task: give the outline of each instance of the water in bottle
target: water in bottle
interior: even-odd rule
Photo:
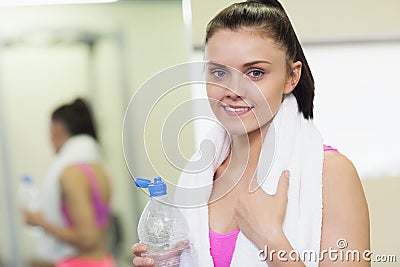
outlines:
[[[38,212],[40,209],[40,197],[38,188],[34,181],[32,177],[27,175],[24,175],[21,180],[19,188],[18,196],[19,200],[19,205],[21,209],[25,209],[31,212]],[[38,235],[42,232],[40,228],[35,226],[36,227],[29,226],[28,228],[27,226],[28,232],[28,233],[34,235]]]
[[[150,195],[150,200],[142,213],[138,226],[138,235],[141,243],[147,245],[148,249],[147,253],[142,253],[142,257],[149,257],[155,260],[155,267],[184,267],[188,266],[192,267],[196,265],[193,261],[192,251],[188,234],[188,227],[184,218],[179,209],[173,206],[167,195],[167,187],[160,177],[156,177],[153,183],[149,180],[140,178],[136,179],[135,184],[141,188],[148,188]]]

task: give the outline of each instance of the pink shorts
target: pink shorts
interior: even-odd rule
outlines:
[[[98,259],[79,257],[74,257],[66,259],[61,261],[56,264],[56,267],[116,267],[116,264],[114,258],[110,255],[107,256],[99,259]]]

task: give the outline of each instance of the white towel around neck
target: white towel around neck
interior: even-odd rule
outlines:
[[[259,162],[257,174],[257,180],[266,177],[261,186],[264,191],[270,194],[275,194],[280,176],[283,170],[288,169],[291,174],[289,181],[288,201],[285,219],[283,225],[284,232],[294,249],[299,252],[307,250],[319,253],[320,247],[322,220],[322,182],[323,144],[321,136],[311,120],[306,120],[298,110],[297,102],[294,96],[291,94],[286,96],[271,124],[264,142]],[[213,178],[215,171],[225,159],[230,148],[230,139],[227,133],[219,126],[211,131],[207,139],[215,145],[202,145],[202,151],[198,150],[192,158],[193,161],[202,157],[213,163],[196,173],[190,172],[196,169],[196,162],[188,163],[185,170],[180,177],[174,198],[175,204],[187,207],[181,210],[188,223],[191,242],[197,258],[198,266],[204,267],[213,266],[213,262],[210,252],[208,206],[203,204],[208,202],[212,189]],[[240,232],[237,239],[231,266],[255,266],[265,267],[266,263],[258,260],[259,250],[255,245]],[[316,267],[319,263],[315,260],[303,262],[310,267]]]
[[[56,156],[43,182],[41,198],[41,211],[45,219],[51,224],[62,227],[67,227],[62,216],[61,209],[61,194],[59,180],[61,175],[65,168],[71,165],[79,163],[96,163],[100,162],[101,158],[97,142],[90,136],[85,134],[81,134],[69,138]],[[44,259],[52,262],[56,262],[69,257],[74,256],[76,252],[74,247],[50,234],[44,233],[39,239],[37,248],[39,256]]]

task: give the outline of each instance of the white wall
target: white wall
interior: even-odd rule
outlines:
[[[399,38],[400,38],[400,18],[397,11],[400,10],[400,1],[396,0],[384,0],[380,1],[372,0],[338,0],[332,1],[310,0],[280,0],[287,12],[293,24],[301,39],[305,41],[313,41],[345,39]],[[209,20],[221,10],[234,2],[241,2],[234,0],[192,0],[193,18],[193,37],[195,45],[200,45],[204,42],[205,28]]]
[[[7,247],[5,242],[8,240],[8,235],[9,227],[7,217],[7,209],[8,211],[7,203],[8,205],[7,197],[7,193],[6,189],[4,185],[4,181],[0,175],[0,180],[1,184],[0,189],[0,212],[1,216],[0,225],[0,263],[2,263],[6,256],[11,254],[10,249],[13,245],[9,241]],[[4,153],[3,146],[3,141],[0,147],[0,169],[2,173],[6,173],[5,165],[6,157]],[[0,113],[0,122],[2,126],[3,123],[3,114]],[[0,137],[2,141],[4,137],[4,131],[0,131]],[[1,130],[4,127],[0,126]],[[1,102],[1,97],[0,100]],[[1,108],[1,103],[0,106]]]
[[[400,96],[400,85],[398,81],[398,70],[397,63],[400,59],[400,42],[390,44],[338,45],[305,47],[305,51],[316,82],[315,117],[315,122],[323,135],[325,143],[335,147],[352,160],[359,172],[361,179],[385,177],[400,177],[400,139],[400,125],[398,121],[400,110],[398,103]]]

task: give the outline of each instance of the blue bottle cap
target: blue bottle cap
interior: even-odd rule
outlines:
[[[148,188],[150,184],[152,184],[150,180],[142,178],[137,178],[135,181],[135,185],[140,188]]]
[[[150,197],[160,196],[168,194],[167,193],[167,189],[166,184],[162,181],[161,177],[156,177],[155,179],[154,177],[154,182],[148,186],[149,191],[150,193]]]
[[[29,184],[29,185],[33,184],[33,180],[30,176],[26,175],[24,175],[22,179],[22,182],[25,184]]]

